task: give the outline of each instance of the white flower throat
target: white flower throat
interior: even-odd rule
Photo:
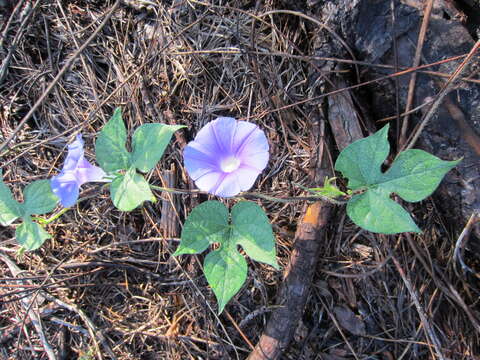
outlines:
[[[238,169],[240,165],[240,160],[234,156],[230,156],[221,160],[220,165],[220,167],[223,172],[230,173]]]

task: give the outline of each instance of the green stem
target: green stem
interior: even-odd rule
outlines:
[[[69,210],[71,209],[69,208],[63,208],[58,212],[47,219],[35,217],[34,219],[36,220],[43,225],[47,225],[51,223],[56,220]]]
[[[97,195],[89,195],[91,196],[86,196],[78,199],[76,203],[71,207],[67,208],[63,208],[55,214],[50,217],[51,218],[46,219],[39,217],[34,217],[33,219],[37,221],[41,224],[43,225],[47,225],[51,223],[56,220],[72,208],[77,204],[84,201],[88,199],[94,198]],[[104,187],[110,184],[107,184],[102,187]]]
[[[268,201],[275,202],[288,203],[300,201],[324,201],[329,202],[336,205],[342,205],[346,203],[346,201],[337,200],[327,197],[320,195],[305,196],[291,197],[275,197],[259,193],[251,192],[244,192],[232,198],[240,199],[244,198],[263,199]],[[151,188],[158,191],[163,191],[175,194],[203,194],[208,195],[208,193],[197,190],[185,190],[162,187],[150,185]]]

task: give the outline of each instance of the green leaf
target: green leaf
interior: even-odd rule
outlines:
[[[13,197],[12,193],[3,181],[2,172],[0,169],[0,224],[4,226],[9,225],[23,214],[21,206]]]
[[[38,224],[32,221],[31,216],[26,216],[23,223],[17,227],[16,232],[16,237],[17,241],[21,246],[27,250],[35,250],[39,248],[45,241],[47,239],[51,238],[50,234],[49,234]]]
[[[169,125],[154,123],[156,124],[145,124],[137,128],[133,136],[132,149],[133,147],[132,158],[132,164],[140,171],[147,172],[153,169],[162,156],[174,132],[186,126],[179,125]]]
[[[136,173],[135,168],[131,167],[126,173],[127,174],[117,176],[112,182],[110,186],[110,192],[113,203],[120,211],[130,211],[136,208],[145,201],[150,201],[155,202],[156,200],[149,186],[144,177]]]
[[[355,141],[344,149],[339,155],[335,164],[335,170],[342,172],[343,176],[349,179],[348,186],[351,190],[356,190],[376,183],[378,179],[382,176],[381,170],[381,166],[389,154],[390,146],[387,139],[389,125],[388,124],[376,133],[366,138]]]
[[[386,189],[397,194],[406,201],[414,202],[422,200],[433,193],[447,172],[457,165],[462,160],[448,161],[444,161],[422,150],[414,149],[401,152],[390,169],[385,173],[381,180],[381,186]]]
[[[205,258],[204,263],[204,272],[208,282],[212,288],[214,292],[218,302],[219,313],[221,313],[228,302],[242,287],[247,278],[247,271],[248,269],[246,259],[234,248],[230,249],[226,248],[210,252]]]
[[[368,189],[365,193],[358,195],[354,195],[351,200],[347,203],[347,214],[354,223],[363,228],[369,231],[378,233],[391,234],[402,232],[421,232],[407,211],[394,201],[389,198],[387,193],[379,189]]]
[[[194,208],[185,222],[182,232],[180,245],[174,255],[202,253],[210,244],[218,244],[219,248],[206,256],[204,262],[204,270],[206,278],[217,298],[219,305],[219,312],[223,311],[225,305],[239,290],[247,277],[247,265],[243,256],[239,253],[238,244],[253,259],[279,268],[276,260],[275,241],[272,229],[267,216],[261,207],[254,203],[243,201],[236,204],[232,209],[231,216],[232,220],[230,225],[228,219],[228,211],[224,204],[217,201],[207,201]]]
[[[52,192],[50,182],[49,180],[38,180],[26,186],[23,191],[24,197],[24,201],[23,205],[24,213],[28,215],[37,214],[42,214],[47,213],[53,210],[56,206],[59,200],[57,196]]]
[[[110,120],[106,123],[100,132],[95,144],[95,152],[97,161],[103,170],[107,172],[110,172],[118,170],[125,170],[129,168],[130,160],[130,155],[125,146],[127,138],[127,132],[122,117],[121,110],[120,108],[116,108],[114,113]]]
[[[185,254],[195,254],[200,253],[207,249],[210,244],[221,243],[228,235],[229,228],[228,219],[229,216],[227,208],[221,203],[217,201],[206,201],[193,209],[186,220],[182,230],[181,239],[181,243],[173,255],[174,256]]]
[[[232,224],[233,231],[231,241],[242,246],[248,256],[257,261],[265,263],[270,265],[277,269],[280,269],[276,260],[275,240],[271,226],[267,216],[264,211],[260,206],[253,202],[241,201],[232,208]]]
[[[353,196],[347,205],[347,213],[354,223],[370,231],[388,234],[411,231],[416,232],[420,231],[408,213],[398,204],[389,198],[393,192],[407,201],[413,202],[422,200],[431,194],[437,187],[446,173],[461,161],[444,161],[422,150],[408,150],[401,153],[385,173],[381,173],[381,166],[388,156],[389,146],[387,137],[388,131],[388,124],[379,131],[370,137],[356,141],[342,151],[335,165],[336,170],[342,172],[343,176],[348,179],[348,186],[353,190],[367,190],[362,194]]]

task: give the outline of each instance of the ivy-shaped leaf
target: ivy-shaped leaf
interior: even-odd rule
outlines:
[[[37,180],[26,186],[23,192],[24,202],[20,203],[15,200],[9,188],[3,183],[1,169],[0,172],[0,224],[7,226],[17,219],[22,217],[23,223],[18,226],[15,233],[17,241],[25,250],[34,250],[38,248],[43,244],[45,240],[51,237],[40,225],[32,221],[31,214],[43,214],[52,211],[55,207],[59,199],[51,190],[50,184],[49,180]]]
[[[95,144],[95,153],[97,161],[102,169],[107,172],[109,172],[128,169],[130,164],[130,155],[125,146],[127,138],[127,132],[122,117],[121,108],[116,108],[114,114],[101,130]]]
[[[238,251],[239,244],[248,256],[257,261],[271,265],[277,269],[279,268],[276,259],[275,242],[272,229],[267,216],[261,207],[252,202],[242,201],[236,204],[231,210],[231,222],[229,222],[228,209],[221,203],[217,201],[207,201],[194,208],[185,222],[181,236],[181,242],[177,250],[173,255],[201,253],[211,245],[216,244],[220,246],[208,254],[204,261],[204,270],[206,278],[217,298],[220,314],[228,302],[241,288],[247,277],[247,264],[245,258]]]
[[[174,132],[186,126],[179,125],[169,125],[154,123],[150,124],[144,124],[137,128],[133,136],[132,146],[133,150],[132,155],[132,163],[140,172],[147,172],[153,169],[162,156]]]
[[[112,182],[110,186],[111,199],[117,208],[122,211],[130,211],[136,208],[145,201],[155,202],[156,200],[147,182],[142,175],[136,173],[135,168],[133,167],[123,175],[118,175]]]
[[[148,185],[143,176],[136,173],[136,169],[142,172],[147,172],[153,169],[162,156],[174,132],[186,126],[177,125],[153,124],[145,124],[136,129],[132,141],[132,153],[128,152],[125,146],[127,139],[127,131],[122,118],[121,109],[117,108],[113,115],[100,132],[95,145],[95,151],[98,163],[105,172],[116,172],[122,170],[126,171],[125,175],[118,174],[112,182],[110,191],[112,200],[115,206],[122,211],[131,211],[147,200],[156,201]]]
[[[15,233],[17,241],[25,250],[35,250],[39,248],[48,239],[52,236],[44,230],[40,225],[32,221],[31,216],[27,216],[22,219],[24,220],[22,224],[18,226]]]
[[[7,226],[23,215],[23,212],[20,205],[13,197],[12,193],[3,181],[2,171],[0,169],[0,225]]]
[[[335,164],[335,169],[341,172],[348,181],[348,187],[355,191],[366,191],[360,194],[354,195],[347,204],[347,213],[354,223],[369,231],[388,234],[393,234],[401,232],[421,232],[408,213],[397,203],[389,198],[393,192],[406,201],[414,202],[423,200],[435,190],[446,173],[461,161],[444,161],[424,151],[415,149],[402,152],[386,172],[382,174],[381,167],[388,155],[390,148],[387,137],[389,125],[388,124],[376,133],[366,138],[355,141],[341,152]]]

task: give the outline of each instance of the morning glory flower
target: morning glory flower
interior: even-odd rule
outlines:
[[[51,189],[60,199],[61,206],[68,207],[74,205],[78,198],[80,186],[87,182],[106,181],[108,180],[103,179],[106,174],[102,169],[89,163],[84,157],[82,134],[78,134],[74,142],[68,145],[68,153],[62,170],[59,175],[55,176],[51,179]]]
[[[223,197],[231,197],[252,187],[257,177],[266,166],[269,159],[269,147],[267,139],[263,131],[256,124],[227,117],[220,117],[210,122],[201,129],[193,140],[184,148],[184,163],[187,172],[200,190]]]

